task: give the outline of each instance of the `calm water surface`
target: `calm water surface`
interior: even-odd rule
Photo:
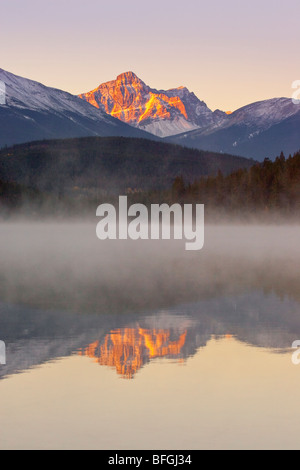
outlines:
[[[299,448],[300,416],[299,400],[300,368],[292,363],[292,342],[300,338],[299,227],[207,227],[205,249],[200,253],[185,253],[180,243],[167,242],[154,244],[137,243],[101,245],[95,241],[93,227],[88,225],[6,224],[0,228],[1,245],[0,288],[0,339],[6,342],[6,365],[0,365],[0,449],[220,449]]]

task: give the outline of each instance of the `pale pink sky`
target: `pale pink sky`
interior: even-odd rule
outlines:
[[[1,15],[0,34],[0,67],[9,71],[76,94],[93,89],[101,83],[113,79],[120,73],[132,70],[150,86],[160,89],[165,89],[185,85],[213,109],[233,110],[254,101],[275,97],[292,95],[291,82],[300,79],[299,52],[299,30],[300,0],[225,0],[153,0],[148,2],[141,0],[50,0],[0,0]]]

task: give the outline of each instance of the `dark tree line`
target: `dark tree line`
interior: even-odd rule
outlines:
[[[32,201],[37,199],[41,196],[36,190],[17,184],[13,182],[4,182],[0,180],[0,202],[1,204],[10,208],[14,208],[19,205],[25,200]]]
[[[173,184],[172,191],[172,200],[184,203],[202,203],[207,204],[208,208],[219,209],[230,212],[247,211],[247,212],[279,210],[289,214],[297,212],[300,208],[300,152],[286,159],[283,153],[274,161],[267,159],[261,164],[257,163],[249,169],[241,169],[232,173],[228,176],[224,176],[220,170],[216,177],[205,177],[186,185],[182,177],[177,177]]]
[[[274,161],[267,159],[262,163],[257,163],[247,169],[240,169],[225,176],[220,170],[216,176],[202,177],[197,179],[192,183],[186,183],[184,176],[177,176],[169,190],[128,192],[129,204],[141,203],[149,206],[152,203],[180,203],[205,204],[207,214],[214,214],[255,216],[262,214],[280,214],[297,218],[300,213],[300,151],[293,156],[286,157],[282,154]],[[32,211],[40,213],[59,213],[83,215],[88,214],[94,215],[95,209],[100,203],[109,202],[113,204],[118,204],[118,195],[97,197],[89,195],[79,197],[74,193],[67,195],[58,195],[31,188],[27,186],[12,182],[4,182],[0,182],[0,217],[4,210],[14,211],[25,206]]]

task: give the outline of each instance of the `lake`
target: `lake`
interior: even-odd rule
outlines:
[[[300,226],[206,225],[204,249],[198,252],[185,252],[183,241],[98,241],[95,231],[96,224],[78,221],[70,223],[44,222],[3,222],[0,227],[0,338],[6,345],[6,364],[0,365],[0,449],[167,449],[299,449],[300,413],[298,398],[300,366],[293,362],[293,342],[300,339],[299,238]]]

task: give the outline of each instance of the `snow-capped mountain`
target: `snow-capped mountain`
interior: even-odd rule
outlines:
[[[256,129],[258,128],[263,131],[291,116],[295,115],[300,109],[299,105],[295,105],[291,99],[285,98],[275,98],[250,104],[241,108],[230,114],[225,122],[223,122],[221,127],[227,127],[238,124],[243,124],[250,128]]]
[[[284,98],[276,98],[251,104],[237,110],[217,125],[213,125],[204,129],[199,129],[167,139],[173,142],[190,147],[198,148],[244,156],[250,158],[258,159],[262,160],[267,157],[274,158],[282,151],[287,155],[294,153],[300,149],[300,108],[299,104],[294,104],[292,99]]]
[[[94,90],[87,93],[82,93],[79,97],[116,118],[133,126],[144,130],[160,137],[165,137],[200,128],[206,128],[213,125],[217,125],[227,117],[226,113],[220,111],[212,112],[203,101],[201,101],[185,87],[181,87],[165,91],[151,88],[146,84],[132,72],[127,72],[118,76],[116,80],[111,81],[102,84]]]
[[[34,140],[88,136],[115,136],[144,137],[151,138],[151,136],[123,123],[75,96],[63,91],[45,86],[37,82],[20,77],[0,69],[0,81],[5,92],[5,98],[0,105],[0,146],[26,142]],[[2,91],[2,99],[4,94]]]
[[[20,77],[0,69],[0,147],[37,140],[93,136],[118,136],[143,138],[159,140],[161,136],[171,142],[190,147],[242,156],[255,159],[274,158],[283,150],[285,154],[294,153],[300,149],[300,105],[287,98],[277,98],[250,104],[237,110],[229,115],[219,110],[212,111],[190,91],[184,87],[167,90],[155,90],[147,85],[132,72],[123,73],[114,80],[103,84],[91,92],[76,96],[66,92],[45,86],[37,82]]]
[[[184,87],[167,90],[158,90],[151,88],[132,72],[127,72],[118,76],[116,80],[110,81],[101,85],[93,91],[79,95],[85,101],[126,123],[175,143],[196,148],[244,156],[256,159],[273,158],[282,150],[288,154],[300,149],[300,106],[287,98],[276,98],[250,104],[237,110],[230,114],[218,110],[214,111],[210,110],[204,102],[199,100],[196,95]]]

